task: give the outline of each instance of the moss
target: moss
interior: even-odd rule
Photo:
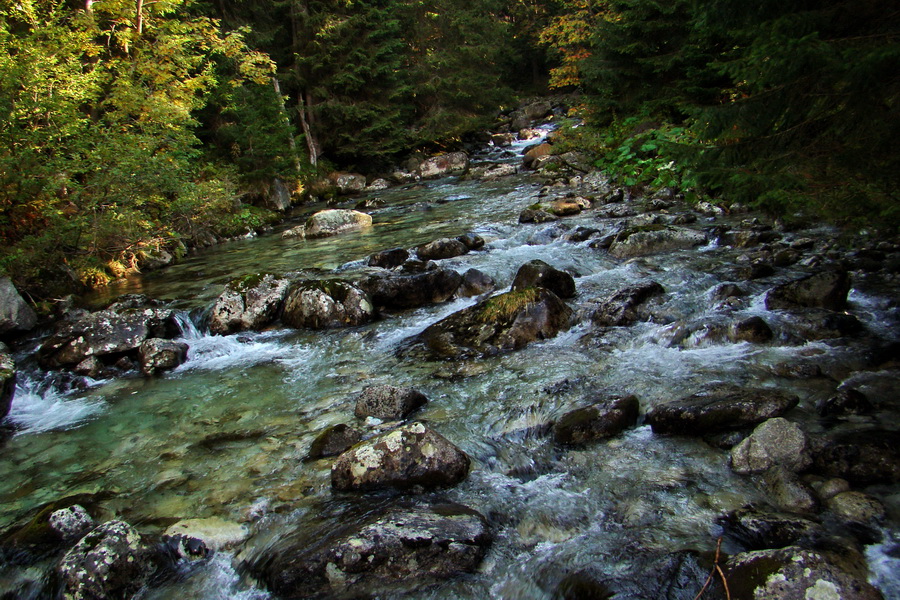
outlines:
[[[278,277],[276,275],[269,273],[253,273],[235,279],[230,282],[229,286],[233,289],[241,293],[245,293],[250,290],[256,287],[268,276]]]
[[[339,280],[319,280],[315,281],[307,281],[300,285],[302,290],[316,290],[321,291],[329,296],[339,303],[344,303],[348,298],[352,289],[350,285],[343,281]]]
[[[545,210],[545,209],[542,203],[538,202],[533,204],[528,207],[528,210],[532,210],[536,211],[541,210]]]
[[[540,291],[536,288],[527,288],[510,292],[491,298],[487,300],[478,316],[478,320],[482,322],[501,322],[506,321],[512,318],[528,305],[538,301]]]

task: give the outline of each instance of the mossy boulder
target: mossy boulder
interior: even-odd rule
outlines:
[[[300,328],[321,329],[356,326],[370,322],[374,317],[374,308],[367,294],[355,285],[339,280],[306,280],[295,284],[287,296],[281,320],[288,326]]]
[[[330,209],[314,213],[305,223],[303,233],[306,238],[322,238],[361,230],[372,225],[374,219],[369,215],[355,210],[339,209]]]

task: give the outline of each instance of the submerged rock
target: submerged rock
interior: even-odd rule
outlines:
[[[340,234],[361,230],[372,225],[373,220],[370,215],[355,210],[339,209],[331,209],[314,213],[305,223],[303,232],[306,238],[328,237]]]
[[[247,276],[236,279],[229,283],[214,303],[210,313],[209,329],[212,334],[223,335],[250,330],[260,330],[277,320],[280,314],[289,289],[289,280],[267,273]]]
[[[271,544],[246,566],[275,593],[285,598],[358,598],[360,592],[378,595],[407,594],[461,574],[474,572],[483,559],[492,540],[486,519],[474,510],[458,504],[400,504],[352,519],[342,518],[343,526],[328,525],[314,529],[302,527]]]
[[[765,491],[768,501],[774,506],[780,510],[789,512],[811,514],[817,512],[820,507],[818,498],[811,486],[799,478],[797,474],[790,470],[776,465],[764,472],[761,477],[761,487]]]
[[[409,489],[417,486],[431,488],[456,485],[468,475],[470,461],[467,455],[446,439],[421,423],[415,422],[362,442],[340,455],[332,467],[331,474],[332,488],[342,491],[354,491],[389,488]]]
[[[635,425],[639,415],[639,400],[634,396],[621,397],[613,396],[601,402],[565,413],[553,426],[553,435],[556,442],[561,444],[572,445],[614,436]]]
[[[362,325],[372,320],[374,316],[373,306],[367,294],[354,285],[338,280],[303,281],[292,288],[285,302],[282,319],[285,324],[293,327],[315,329],[321,329]]]
[[[167,528],[164,535],[172,537],[179,536],[200,540],[209,550],[216,551],[225,550],[237,547],[249,538],[250,532],[245,525],[218,517],[187,519],[176,522]]]
[[[549,290],[560,298],[570,298],[576,295],[576,287],[574,279],[570,274],[555,268],[541,260],[533,260],[519,267],[511,287],[512,291],[518,291],[534,287],[541,287]]]
[[[141,370],[144,375],[151,376],[162,371],[174,369],[185,362],[187,358],[188,344],[174,341],[156,338],[143,341],[138,350],[138,356]]]
[[[37,323],[37,316],[34,311],[21,296],[9,278],[0,276],[0,336],[10,333],[17,333],[31,330]]]
[[[671,226],[649,226],[649,227],[627,230],[618,236],[610,248],[609,254],[617,258],[629,258],[682,249],[688,249],[707,243],[705,234],[689,229]]]
[[[843,478],[855,485],[869,485],[879,483],[893,483],[900,482],[900,431],[869,430],[841,434],[828,441],[814,456],[814,470],[824,475]]]
[[[856,491],[846,491],[834,495],[827,502],[827,508],[833,513],[844,520],[857,523],[866,523],[883,519],[886,513],[884,505],[877,499],[864,493]]]
[[[400,388],[390,385],[378,385],[366,387],[357,399],[354,413],[356,417],[364,418],[369,416],[385,420],[397,420],[406,418],[409,414],[427,403],[427,397],[419,391],[409,387]]]
[[[551,291],[541,288],[528,288],[495,296],[449,316],[430,326],[421,333],[408,340],[405,352],[424,351],[427,356],[438,359],[461,358],[492,355],[502,351],[517,350],[536,340],[551,338],[571,326],[572,310]]]
[[[311,446],[307,455],[307,459],[312,460],[338,455],[346,451],[362,439],[362,433],[355,428],[345,424],[339,424],[327,428],[320,434],[316,437]]]
[[[874,407],[870,400],[862,393],[857,390],[850,388],[838,389],[835,394],[829,398],[820,400],[816,405],[816,410],[820,416],[826,416],[839,417],[853,415],[867,414],[873,411]]]
[[[809,442],[805,433],[795,424],[781,417],[777,417],[768,420],[757,426],[751,434],[731,450],[731,466],[734,471],[741,474],[760,473],[776,465],[794,472],[800,472],[809,466],[812,461],[809,452]]]
[[[460,286],[463,276],[451,269],[434,269],[423,273],[374,275],[358,282],[359,287],[366,291],[375,306],[390,308],[413,308],[435,303],[443,302],[451,298]]]
[[[468,245],[457,239],[446,238],[442,238],[420,246],[416,250],[416,254],[420,260],[439,260],[451,258],[469,253]]]
[[[776,287],[769,291],[765,298],[766,307],[770,310],[808,307],[813,308],[822,308],[835,311],[843,310],[847,303],[847,298],[851,285],[850,279],[846,271],[840,270],[827,270]]]
[[[592,321],[596,324],[602,326],[626,326],[632,324],[640,318],[638,308],[650,298],[666,293],[660,283],[649,281],[621,289],[599,300],[592,312]]]
[[[652,409],[647,415],[647,422],[656,434],[701,435],[722,431],[733,430],[757,424],[769,418],[780,416],[798,404],[799,398],[773,390],[724,387],[714,387],[679,400],[659,405]]]

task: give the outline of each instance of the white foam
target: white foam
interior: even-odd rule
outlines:
[[[7,419],[22,429],[21,433],[37,433],[71,428],[96,415],[104,410],[105,405],[102,401],[68,397],[51,386],[44,386],[34,381],[26,380],[17,386],[10,411]]]

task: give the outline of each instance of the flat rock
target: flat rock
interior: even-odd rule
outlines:
[[[707,243],[705,234],[689,229],[671,226],[650,226],[652,227],[627,230],[618,236],[610,248],[609,254],[617,258],[629,258],[683,249],[688,249]]]
[[[200,540],[204,543],[209,550],[216,551],[232,549],[238,546],[248,539],[250,534],[248,528],[244,525],[218,517],[211,517],[207,518],[189,519],[179,521],[167,528],[164,534],[171,537],[179,535]]]
[[[752,508],[742,508],[728,514],[720,520],[726,536],[734,540],[746,549],[751,550],[777,549],[814,539],[824,533],[824,529],[819,523],[795,514],[770,511],[763,511]]]
[[[634,396],[628,396],[622,397],[614,396],[594,404],[571,411],[563,415],[553,426],[553,436],[557,443],[568,445],[574,445],[614,436],[635,425],[639,415],[639,400]]]

